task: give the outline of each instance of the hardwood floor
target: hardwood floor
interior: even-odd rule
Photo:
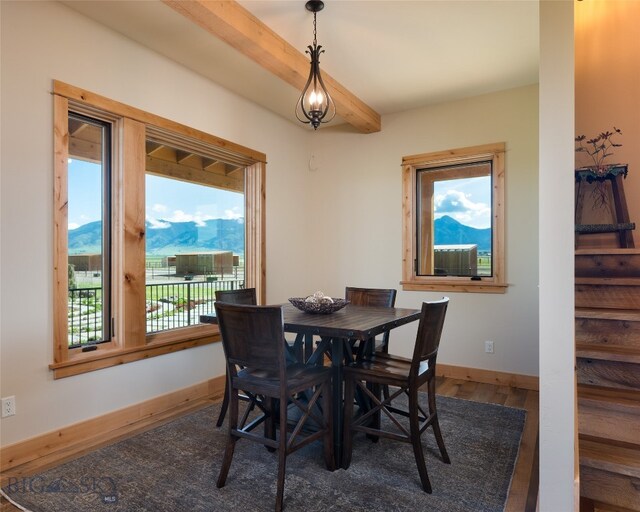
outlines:
[[[538,481],[538,392],[501,385],[495,385],[442,377],[437,378],[437,393],[442,395],[480,402],[498,404],[528,410],[515,469],[506,505],[505,512],[535,512],[537,503]],[[82,456],[91,451],[158,426],[175,418],[169,415],[123,427],[116,438],[111,438],[107,441],[97,441],[81,450],[64,451],[15,468],[11,470],[12,476],[29,476],[66,461]],[[191,404],[180,413],[185,414],[212,404],[210,400],[203,399]],[[17,512],[21,510],[2,498],[0,505],[0,512]],[[8,475],[3,475],[2,482],[4,484]]]
[[[437,394],[464,399],[473,401],[498,404],[506,406],[525,409],[527,414],[515,469],[506,505],[505,512],[535,512],[537,504],[538,480],[538,413],[539,392],[501,385],[496,385],[463,380],[439,377],[437,381]]]

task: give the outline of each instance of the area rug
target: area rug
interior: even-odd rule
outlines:
[[[225,488],[217,489],[215,485],[225,444],[226,425],[219,429],[214,426],[219,409],[216,404],[29,478],[11,481],[1,490],[11,501],[32,512],[249,512],[270,511],[274,509],[277,455],[254,443],[244,440],[238,441]],[[432,495],[422,492],[411,445],[386,439],[374,444],[363,435],[355,436],[352,465],[346,470],[328,471],[324,468],[321,445],[315,442],[287,458],[284,507],[290,512],[365,511],[379,512],[400,511],[458,512],[503,511],[510,484],[526,415],[524,410],[439,396],[437,400],[442,432],[452,464],[444,464],[441,459],[431,430],[422,435],[427,467],[433,488]]]

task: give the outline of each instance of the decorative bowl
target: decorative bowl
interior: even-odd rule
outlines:
[[[350,302],[340,298],[332,298],[333,302],[306,302],[304,297],[295,297],[289,299],[290,303],[298,309],[304,312],[314,314],[329,314],[337,311],[345,307]]]

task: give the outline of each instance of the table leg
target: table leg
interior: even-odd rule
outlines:
[[[293,347],[293,352],[295,355],[296,362],[305,362],[305,358],[304,353],[305,349],[304,344],[304,334],[298,333],[296,336]]]
[[[313,335],[307,333],[306,335],[305,333],[304,351],[305,356],[304,357],[304,361],[307,362],[313,353],[314,352],[313,341]]]
[[[339,338],[331,338],[331,362],[333,377],[332,387],[333,389],[333,426],[334,448],[334,453],[336,464],[336,468],[342,468],[342,449],[343,433],[344,415],[343,392],[343,372],[344,350],[343,344],[345,341]]]

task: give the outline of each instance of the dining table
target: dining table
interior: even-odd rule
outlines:
[[[375,337],[403,325],[420,319],[421,311],[414,309],[361,306],[348,304],[341,310],[328,314],[314,314],[302,311],[289,304],[283,304],[284,332],[295,334],[294,351],[299,354],[304,353],[305,364],[323,364],[325,354],[329,355],[332,369],[333,439],[336,468],[342,467],[342,444],[344,423],[343,384],[343,367],[353,359],[351,348],[355,340],[372,348]],[[218,324],[215,315],[200,315],[200,322]],[[316,343],[314,337],[320,338]]]

